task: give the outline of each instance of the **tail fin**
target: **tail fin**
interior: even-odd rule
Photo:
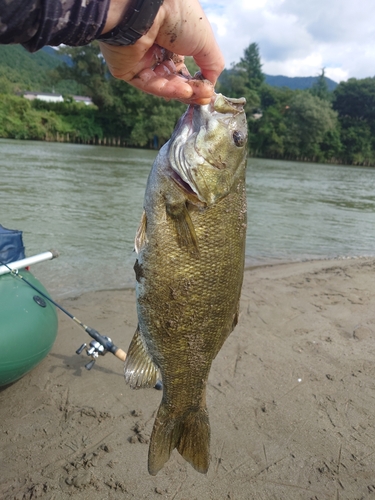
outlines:
[[[166,406],[162,403],[159,409],[154,425],[151,437],[149,451],[148,468],[150,475],[156,475],[163,467],[170,457],[171,453],[175,447],[183,457],[186,460],[200,473],[206,473],[209,466],[210,430],[208,415],[206,408],[190,411],[179,417],[175,418],[171,418]]]

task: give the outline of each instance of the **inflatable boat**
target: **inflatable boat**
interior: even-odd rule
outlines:
[[[58,328],[58,322],[56,308],[45,298],[49,296],[47,290],[33,275],[28,269],[29,265],[54,258],[57,254],[53,251],[26,258],[22,241],[22,232],[7,229],[0,225],[0,387],[10,384],[19,379],[39,364],[47,355],[52,347],[56,337]]]

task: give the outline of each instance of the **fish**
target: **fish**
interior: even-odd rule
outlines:
[[[125,380],[132,388],[153,387],[158,380],[162,380],[163,394],[151,434],[148,458],[148,472],[155,476],[164,466],[175,448],[194,469],[203,474],[208,471],[210,459],[210,427],[206,401],[206,386],[212,362],[238,322],[240,296],[243,278],[247,219],[245,180],[247,153],[247,124],[244,108],[245,98],[232,99],[215,93],[210,103],[205,105],[190,105],[177,124],[171,138],[160,150],[150,172],[145,192],[143,216],[135,238],[136,259],[135,264],[138,327],[130,344],[125,364]]]

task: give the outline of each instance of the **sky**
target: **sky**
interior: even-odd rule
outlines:
[[[271,75],[300,76],[318,76],[324,66],[326,76],[337,82],[344,81],[353,77],[359,79],[375,75],[375,0],[201,0],[201,4],[212,26],[216,38],[225,58],[227,68],[231,68],[231,63],[238,62],[243,55],[244,49],[254,42],[258,44],[264,73]]]

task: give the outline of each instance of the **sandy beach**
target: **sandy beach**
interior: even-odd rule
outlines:
[[[246,271],[238,325],[213,363],[208,386],[208,407],[211,425],[211,464],[207,475],[198,474],[174,451],[170,461],[155,478],[147,473],[148,442],[161,392],[154,389],[133,391],[125,385],[120,361],[110,354],[100,358],[90,372],[84,368],[88,356],[74,354],[76,350],[89,336],[60,312],[58,337],[51,352],[38,367],[14,384],[0,391],[0,499],[59,499],[96,500],[115,499],[222,500],[354,500],[375,498],[375,259],[343,260],[306,262],[254,268]],[[126,350],[136,327],[135,295],[132,289],[89,293],[61,302],[69,311]]]

